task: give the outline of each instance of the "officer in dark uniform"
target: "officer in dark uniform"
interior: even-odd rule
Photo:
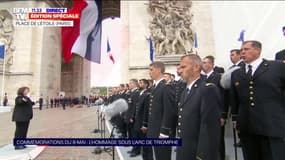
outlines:
[[[54,103],[54,99],[52,97],[50,100],[51,108],[53,108]]]
[[[64,111],[66,108],[67,98],[66,97],[62,97],[62,105]]]
[[[276,60],[285,61],[285,49],[282,50],[277,53],[276,52],[275,59]],[[284,27],[283,25],[282,30],[284,36],[285,38],[285,25]]]
[[[126,137],[126,132],[124,126],[123,118],[121,114],[119,114],[115,116],[109,121],[113,124],[111,125],[114,125],[118,130],[119,134],[122,134],[119,136]],[[122,85],[119,86],[121,87],[116,87],[113,89],[113,93],[112,96],[109,97],[108,100],[107,104],[111,104],[112,103],[120,98],[123,98],[124,97],[124,93]]]
[[[39,99],[39,110],[42,110],[43,104],[43,99],[41,94],[41,97]]]
[[[149,123],[142,128],[147,128],[147,138],[171,137],[175,135],[176,125],[174,120],[177,115],[177,109],[175,105],[174,94],[171,90],[169,86],[163,78],[163,74],[165,70],[165,67],[163,63],[157,61],[150,64],[149,71],[150,77],[155,81],[150,93],[148,113],[146,121]],[[153,147],[154,152],[155,154],[156,160],[171,160],[171,147]]]
[[[119,127],[120,125],[122,136],[126,138],[128,137],[128,132],[127,123],[126,123],[124,118],[125,116],[125,112],[121,113],[119,116],[119,120],[118,120],[120,124]],[[129,89],[129,85],[127,84],[123,85],[125,84],[120,85],[125,87],[121,87],[121,90],[118,96],[120,97],[118,98],[122,98],[126,100],[127,103],[128,101],[128,99],[130,96],[131,91]]]
[[[136,79],[131,79],[129,83],[129,87],[130,91],[129,95],[127,99],[128,105],[128,109],[124,114],[124,120],[127,126],[127,128],[128,138],[133,138],[134,126],[134,118],[136,106],[137,100],[138,102],[139,95],[138,84],[138,80]]]
[[[171,115],[174,117],[170,118],[170,121],[171,125],[177,125],[177,118],[178,106],[181,96],[182,93],[186,87],[186,84],[184,80],[182,79],[177,80],[179,81],[175,81],[175,80],[170,82],[167,86],[170,90],[169,92],[172,94],[171,99],[174,97],[175,105],[174,104],[175,108],[175,111],[176,115]],[[179,64],[177,67],[177,73],[180,77],[180,73],[179,69],[180,71]],[[176,136],[176,132],[173,131],[172,134],[173,138],[174,137]],[[168,134],[170,133],[165,133]]]
[[[8,102],[8,100],[7,93],[5,93],[3,101],[3,106],[7,106]]]
[[[148,99],[149,93],[147,90],[149,84],[147,79],[141,79],[139,82],[140,93],[139,94],[138,100],[136,104],[136,106],[134,118],[134,138],[145,138],[146,136],[146,134],[142,132],[141,128],[143,125],[143,119],[144,109],[148,104]],[[139,155],[141,152],[141,148],[143,147],[138,146],[134,146],[131,152],[130,157],[133,157]],[[143,159],[146,159],[146,154],[143,149],[143,155],[142,153]]]
[[[178,107],[178,104],[180,100],[181,95],[184,90],[186,87],[186,83],[181,77],[180,79],[176,81],[177,80],[173,80],[171,83],[172,89],[174,90],[175,94],[175,103]],[[177,75],[180,76],[181,76],[181,73],[179,65],[177,67]],[[175,75],[172,76],[175,77]]]
[[[232,49],[230,52],[230,59],[232,63],[232,67],[231,65],[228,70],[225,74],[227,74],[227,72],[232,72],[231,69],[233,69],[235,67],[243,67],[245,64],[240,57],[240,49]],[[227,120],[229,112],[230,102],[230,87],[225,87],[224,90],[225,88],[224,108],[222,115],[222,118],[226,120]],[[241,142],[240,140],[235,144],[236,146],[234,147],[241,147]],[[239,133],[240,132],[237,132],[238,134],[237,134],[239,138]],[[244,155],[244,160],[246,160],[245,156]],[[225,76],[224,74],[223,76]]]
[[[214,57],[212,56],[206,56],[203,60],[203,65],[202,69],[205,74],[203,78],[204,78],[205,82],[214,84],[218,87],[220,95],[222,102],[224,102],[225,91],[224,90],[220,84],[221,76],[221,74],[215,71],[214,70]],[[226,120],[222,115],[221,117],[221,129],[220,146],[219,144],[220,150],[220,160],[225,160],[225,138],[224,140],[225,128]],[[222,103],[220,107],[221,116],[223,113],[224,107],[224,103]]]
[[[260,57],[262,46],[260,42],[256,41],[246,41],[242,43],[241,52],[241,57],[245,63],[245,66],[233,72],[231,80],[232,87],[231,90],[231,96],[232,116],[234,127],[240,130],[240,136],[242,143],[242,147],[245,151],[245,155],[248,160],[285,160],[285,154],[284,150],[285,146],[285,109],[284,94],[283,96],[285,85],[285,64],[282,62],[264,60]]]
[[[181,77],[187,82],[187,87],[182,94],[178,110],[178,125],[177,129],[178,137],[182,139],[182,146],[177,148],[177,153],[176,160],[217,160],[219,155],[219,150],[220,124],[220,113],[219,108],[221,104],[221,99],[218,88],[212,83],[207,83],[202,79],[200,78],[200,74],[202,66],[202,62],[199,56],[194,54],[188,54],[190,55],[183,56],[180,63],[181,71]]]

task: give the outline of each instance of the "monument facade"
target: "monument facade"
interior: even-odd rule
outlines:
[[[13,105],[18,87],[27,86],[31,88],[31,98],[37,101],[41,94],[45,99],[53,97],[58,97],[59,92],[65,92],[65,95],[73,97],[84,95],[88,97],[90,85],[90,63],[79,56],[75,56],[71,64],[66,64],[62,62],[61,39],[61,27],[16,27],[13,23],[14,15],[12,13],[12,8],[28,8],[39,7],[43,8],[58,7],[63,7],[66,1],[48,1],[10,1],[1,1],[0,14],[0,43],[5,44],[5,62],[0,59],[0,73],[2,77],[3,73],[3,63],[5,63],[4,80],[4,93],[8,93],[9,105]],[[66,65],[72,66],[70,70],[66,70]],[[0,79],[0,84],[2,84],[2,78]],[[1,101],[3,97],[1,94]]]
[[[215,56],[214,49],[214,45],[213,30],[211,12],[211,2],[191,1],[192,0],[180,1],[159,1],[151,0],[149,1],[121,1],[122,40],[122,53],[124,53],[122,60],[122,74],[123,82],[127,82],[131,78],[149,78],[148,71],[148,67],[151,62],[150,59],[150,55],[149,38],[152,38],[154,51],[154,60],[163,61],[166,65],[166,72],[176,73],[176,68],[182,55],[186,53],[194,53],[194,33],[197,33],[199,47],[197,53],[202,57],[210,54]]]

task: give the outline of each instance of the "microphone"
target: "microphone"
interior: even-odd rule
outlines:
[[[233,72],[241,67],[237,66],[234,66],[236,67],[233,67],[226,71],[222,76],[220,82],[221,86],[225,89],[230,89],[231,87],[231,76],[232,72]]]
[[[121,98],[108,105],[103,108],[102,112],[109,120],[113,117],[123,112],[127,111],[128,107],[128,104],[126,100]]]
[[[104,102],[105,101],[101,98],[99,98],[99,99],[95,101],[94,105],[97,106],[102,105]]]

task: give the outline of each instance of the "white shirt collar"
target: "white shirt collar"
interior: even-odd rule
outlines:
[[[187,87],[189,90],[190,92],[191,88],[200,77],[198,77],[198,78],[193,81],[192,81],[190,85],[187,85]]]
[[[146,90],[147,89],[143,89],[142,91],[141,89],[140,95],[142,95]]]
[[[210,71],[210,72],[206,74],[207,78],[215,71],[213,70]]]
[[[138,88],[134,88],[131,90],[132,92],[136,90]]]
[[[240,60],[234,64],[236,66],[243,61],[241,60]]]
[[[251,65],[252,67],[252,76],[254,74],[256,70],[262,62],[263,61],[261,57],[258,58],[252,62],[250,64],[246,63],[246,73],[248,70],[248,65]]]

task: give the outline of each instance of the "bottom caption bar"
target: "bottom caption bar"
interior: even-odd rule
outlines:
[[[26,139],[19,138],[15,138],[13,142],[14,146],[26,145],[30,145],[51,146],[181,146],[182,144],[182,140],[178,138],[172,138],[158,139],[152,138],[140,139],[136,139],[114,138],[24,138]]]

